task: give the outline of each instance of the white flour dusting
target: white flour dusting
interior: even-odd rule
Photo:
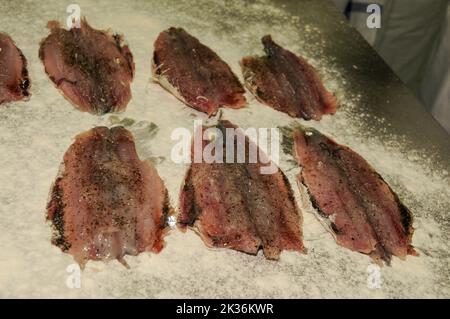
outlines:
[[[363,124],[368,119],[389,125],[388,119],[374,117],[358,108],[365,92],[355,90],[341,74],[343,67],[336,64],[334,57],[322,55],[325,41],[314,21],[302,21],[265,1],[253,2],[208,0],[198,1],[77,1],[91,26],[123,33],[135,58],[136,75],[132,85],[133,98],[123,114],[98,117],[77,111],[59,93],[48,78],[38,57],[39,41],[48,34],[45,22],[54,19],[64,23],[66,6],[73,1],[52,1],[44,2],[0,2],[0,30],[10,34],[27,57],[32,84],[32,97],[28,103],[19,102],[0,109],[0,243],[0,297],[287,297],[364,297],[373,298],[416,297],[450,297],[449,250],[450,177],[447,171],[437,167],[432,154],[422,154],[420,150],[404,150],[403,137],[391,135],[383,139],[368,134]],[[411,210],[415,218],[413,243],[421,255],[401,261],[394,257],[391,267],[381,268],[381,289],[369,289],[367,283],[370,258],[338,246],[314,216],[307,198],[301,196],[296,185],[295,176],[299,171],[287,154],[282,156],[280,165],[289,178],[304,215],[304,242],[308,250],[307,256],[284,251],[279,262],[267,261],[261,254],[255,257],[233,251],[208,249],[193,232],[182,233],[174,228],[166,238],[167,246],[159,255],[145,253],[135,257],[125,257],[131,269],[127,270],[117,262],[89,262],[82,274],[82,286],[79,290],[66,287],[66,267],[74,262],[71,256],[50,244],[51,228],[45,221],[45,208],[50,187],[56,175],[64,153],[72,142],[75,135],[97,125],[111,125],[121,121],[133,132],[140,157],[154,162],[169,191],[172,204],[177,210],[179,190],[187,167],[170,163],[170,152],[173,145],[169,135],[176,126],[192,129],[193,119],[206,117],[187,107],[151,80],[150,64],[153,43],[159,32],[172,25],[183,27],[219,54],[241,78],[238,62],[243,55],[262,54],[261,36],[271,33],[277,42],[304,56],[320,70],[328,88],[337,92],[341,107],[335,116],[325,116],[320,123],[306,122],[360,153],[377,169]],[[223,117],[243,127],[276,127],[290,124],[294,120],[259,103],[248,93],[249,107],[241,110],[224,110]]]

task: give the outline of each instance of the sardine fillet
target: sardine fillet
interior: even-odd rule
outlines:
[[[359,155],[346,146],[339,145],[334,141],[313,129],[300,128],[294,131],[294,151],[297,160],[302,169],[298,179],[300,183],[304,184],[307,188],[313,204],[325,218],[327,218],[339,244],[352,250],[371,255],[377,261],[385,260],[389,262],[392,254],[404,260],[407,254],[417,255],[411,244],[413,233],[412,216],[408,209],[401,203],[398,197],[378,173]]]
[[[275,109],[297,118],[320,120],[323,114],[335,114],[337,107],[337,101],[333,94],[326,90],[316,70],[304,59],[283,48],[274,42],[270,35],[262,37],[262,41],[266,55],[262,57],[255,57],[251,56],[245,57],[240,61],[246,87],[255,95],[257,99]]]
[[[152,72],[154,80],[190,107],[213,116],[220,107],[239,108],[245,106],[246,100],[244,96],[245,90],[229,66],[213,51],[183,29],[171,27],[167,30],[161,32],[154,44],[154,53],[152,61]]]
[[[122,262],[125,255],[136,255],[144,251],[160,252],[164,245],[163,236],[166,231],[166,218],[170,211],[167,192],[161,179],[154,168],[150,163],[139,160],[131,133],[122,127],[115,127],[111,129],[104,127],[97,127],[79,135],[64,156],[63,168],[53,187],[46,217],[51,221],[54,227],[53,243],[64,251],[72,254],[77,261],[83,265],[89,260],[100,260],[117,259]]]
[[[17,47],[12,39],[7,35],[0,32],[0,104],[23,100],[27,100],[30,96],[29,90],[31,83],[28,75],[27,62],[21,50]]]
[[[131,98],[131,91],[130,87],[134,74],[134,66],[133,57],[128,46],[122,44],[122,37],[118,35],[111,35],[107,32],[93,29],[86,20],[82,19],[80,28],[73,27],[69,30],[62,29],[56,21],[49,21],[50,35],[41,42],[39,53],[40,58],[44,64],[46,73],[69,101],[80,110],[100,115],[106,113],[124,110]]]
[[[180,203],[181,213],[177,219],[182,230],[189,226],[199,234],[207,246],[214,247],[228,248],[256,255],[261,246],[267,259],[278,259],[282,250],[305,251],[302,240],[302,215],[296,204],[289,184],[284,174],[278,168],[274,174],[260,174],[261,163],[249,163],[247,154],[245,163],[192,163],[185,179],[181,194]],[[227,121],[220,121],[217,127],[225,137],[225,129],[237,127]],[[226,147],[236,147],[238,138],[234,138],[233,144],[224,144],[223,154],[225,158]],[[245,136],[246,151],[252,142]]]

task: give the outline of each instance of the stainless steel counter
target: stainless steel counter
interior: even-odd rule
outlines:
[[[369,116],[364,126],[368,128],[371,134],[380,135],[380,129],[386,129],[385,134],[392,134],[405,136],[406,140],[413,147],[423,149],[423,152],[438,153],[440,157],[440,164],[444,167],[450,168],[450,137],[442,127],[432,117],[414,95],[401,81],[374,50],[367,43],[357,31],[349,25],[343,15],[338,12],[330,0],[309,1],[284,0],[275,2],[286,5],[286,10],[300,17],[302,22],[317,25],[325,42],[323,53],[334,57],[337,65],[342,68],[342,72],[348,82],[352,83],[355,91],[363,92],[359,110],[367,112],[377,117],[383,117],[387,121],[377,126]],[[356,69],[352,65],[356,65],[360,68]]]

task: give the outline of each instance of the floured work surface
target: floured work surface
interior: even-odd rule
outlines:
[[[0,297],[156,297],[358,297],[381,298],[406,297],[450,297],[449,265],[450,261],[450,175],[450,139],[356,32],[344,20],[327,1],[254,1],[244,5],[242,1],[184,1],[107,1],[101,2],[77,1],[93,27],[123,33],[135,58],[136,75],[131,87],[133,96],[125,112],[100,117],[77,111],[57,90],[48,78],[38,57],[39,42],[48,34],[46,22],[55,19],[65,24],[67,4],[49,0],[45,3],[2,1],[0,5],[0,30],[9,34],[26,56],[32,84],[30,101],[0,106]],[[206,115],[191,109],[151,81],[150,67],[154,41],[159,33],[171,26],[183,27],[219,54],[242,80],[238,62],[244,56],[260,53],[260,37],[270,33],[278,43],[307,59],[319,72],[329,90],[337,93],[341,106],[334,116],[326,116],[319,122],[296,120],[259,103],[248,93],[249,106],[238,110],[224,109],[221,116],[244,128],[285,126],[295,122],[314,127],[361,154],[381,174],[415,216],[413,244],[421,255],[402,261],[394,257],[391,267],[373,268],[370,258],[339,246],[316,218],[307,197],[302,196],[295,185],[298,168],[291,156],[283,154],[279,167],[286,173],[304,217],[303,230],[307,255],[284,251],[278,261],[265,260],[261,253],[256,257],[225,249],[208,249],[193,232],[183,233],[173,228],[166,238],[167,245],[160,254],[143,254],[125,257],[130,269],[117,262],[89,262],[81,275],[81,288],[69,288],[67,267],[74,263],[73,257],[51,244],[51,225],[45,222],[45,209],[51,185],[56,176],[64,154],[76,135],[98,125],[122,124],[133,133],[140,158],[152,160],[169,191],[172,206],[177,210],[180,187],[188,166],[173,163],[169,157],[174,143],[169,137],[175,127],[185,127],[193,131],[193,119],[206,119]]]

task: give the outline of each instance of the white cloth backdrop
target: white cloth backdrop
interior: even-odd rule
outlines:
[[[350,21],[407,85],[422,101],[425,106],[450,134],[450,11],[449,0],[359,0],[352,3],[377,3],[383,6],[381,29],[367,29],[366,20],[369,14],[365,12],[351,12]],[[350,0],[332,0],[341,12],[345,9]]]

